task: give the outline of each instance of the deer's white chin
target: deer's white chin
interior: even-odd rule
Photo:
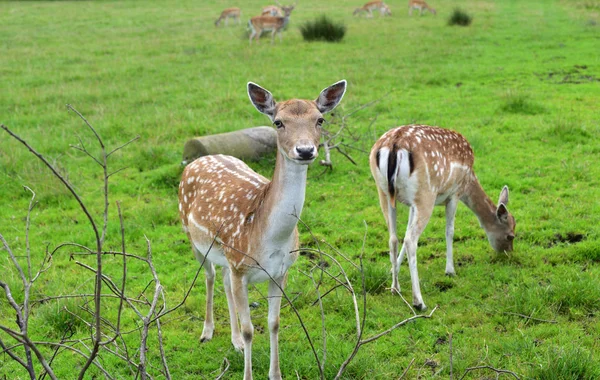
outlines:
[[[301,165],[308,165],[315,161],[316,159],[316,157],[314,157],[310,159],[304,159],[294,158],[290,159],[295,163]]]

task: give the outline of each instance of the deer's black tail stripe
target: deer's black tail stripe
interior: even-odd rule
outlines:
[[[387,178],[388,180],[388,189],[389,193],[392,198],[395,196],[395,191],[394,176],[396,172],[397,158],[397,147],[395,143],[391,149],[388,156]]]

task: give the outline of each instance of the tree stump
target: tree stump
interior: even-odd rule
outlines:
[[[182,165],[186,165],[198,158],[206,155],[221,154],[230,155],[243,160],[256,160],[265,155],[275,152],[277,147],[277,133],[274,128],[266,126],[260,126],[232,132],[198,137],[188,140],[184,147]]]

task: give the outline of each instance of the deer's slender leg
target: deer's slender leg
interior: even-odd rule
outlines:
[[[238,319],[237,314],[236,307],[233,296],[231,283],[230,276],[230,270],[226,267],[222,267],[223,282],[224,288],[227,300],[230,320],[231,334],[231,340],[233,345],[235,349],[241,352],[244,346],[238,323]]]
[[[455,216],[458,203],[458,197],[451,197],[449,201],[446,206],[445,212],[446,218],[446,267],[445,271],[446,275],[453,276],[455,275],[454,263],[453,258],[453,244],[454,228]]]
[[[418,208],[415,204],[411,206],[411,211],[413,215],[411,223],[409,223],[404,240],[404,248],[407,254],[410,273],[412,286],[413,304],[417,310],[423,311],[427,308],[424,302],[421,294],[419,278],[417,268],[417,262],[416,253],[419,238],[426,226],[432,214],[434,204],[433,200],[427,200],[426,197],[421,197],[423,201],[419,203]]]
[[[205,342],[211,340],[213,335],[214,330],[213,307],[214,287],[215,273],[215,269],[213,263],[205,259],[204,267],[206,276],[206,306],[205,319],[204,323],[203,330],[200,340],[201,342]]]
[[[234,302],[239,316],[242,334],[244,349],[244,366],[245,370],[244,375],[244,380],[252,380],[252,350],[253,326],[250,315],[250,311],[248,297],[248,285],[244,276],[230,270],[230,278]]]
[[[269,305],[268,318],[268,323],[270,335],[270,361],[269,380],[279,380],[282,378],[279,364],[278,340],[280,319],[280,309],[282,297],[282,289],[284,288],[287,276],[287,274],[282,278],[269,281],[268,294],[268,301]]]

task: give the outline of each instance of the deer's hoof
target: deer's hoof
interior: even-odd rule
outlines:
[[[421,312],[423,312],[423,311],[427,310],[427,306],[423,303],[421,303],[419,304],[413,305],[415,309]]]

